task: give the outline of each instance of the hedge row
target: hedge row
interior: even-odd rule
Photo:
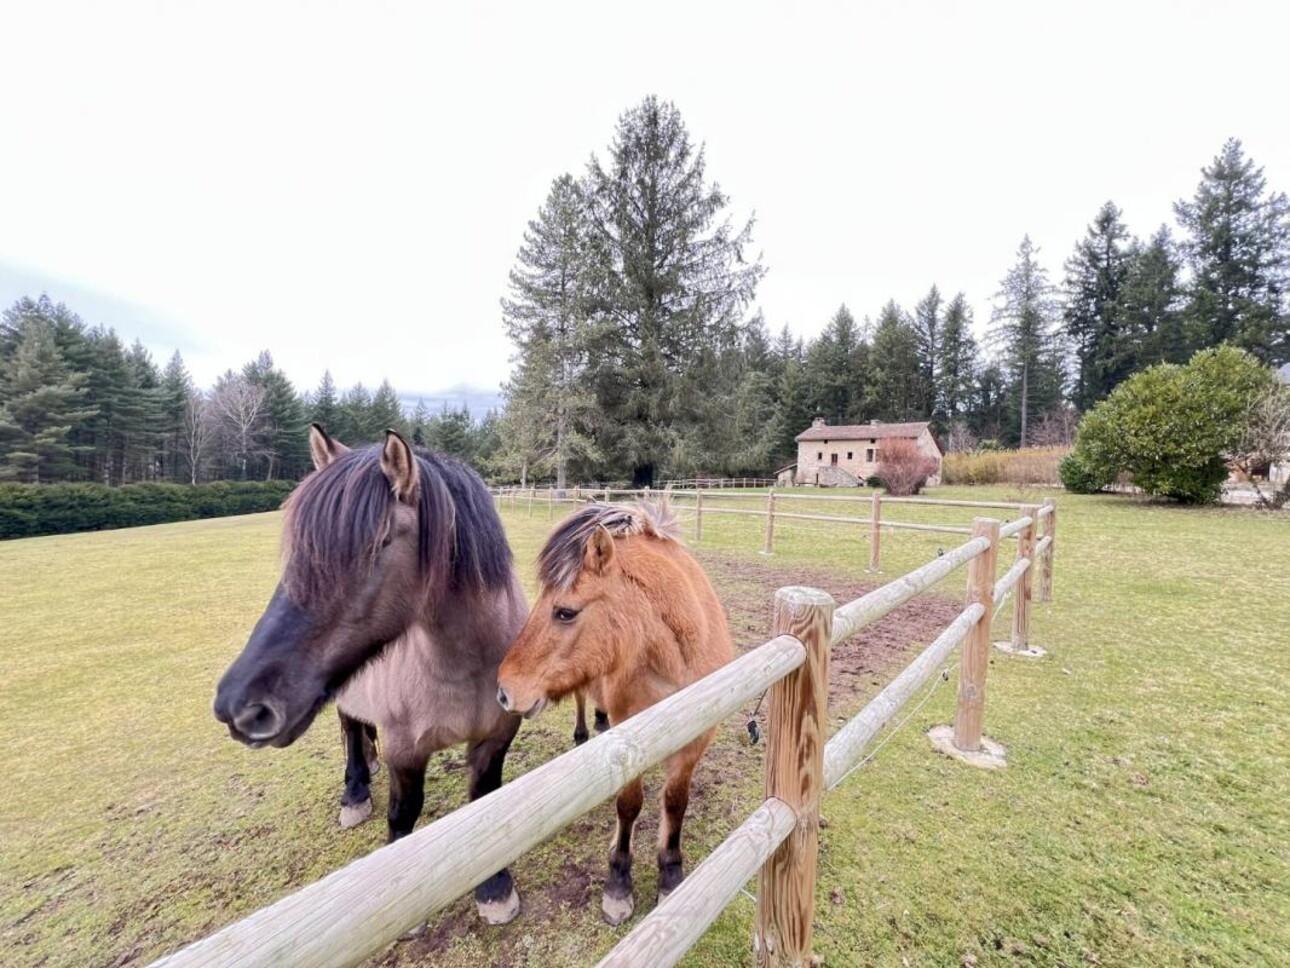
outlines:
[[[295,485],[294,481],[217,482],[197,485],[143,483],[115,487],[85,483],[65,483],[44,485],[0,483],[0,539],[6,539],[120,528],[277,510]]]

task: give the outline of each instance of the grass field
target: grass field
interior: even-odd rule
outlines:
[[[1290,959],[1290,518],[1235,510],[1181,510],[1123,497],[1062,497],[1055,601],[1036,610],[1033,639],[1052,653],[1043,663],[996,657],[990,671],[986,732],[1009,747],[1009,767],[993,774],[971,770],[930,753],[922,732],[952,716],[953,688],[941,687],[879,754],[825,800],[815,948],[827,965],[1274,965]],[[334,823],[342,764],[335,721],[326,716],[291,750],[252,752],[230,741],[209,711],[215,681],[241,646],[276,581],[278,514],[0,543],[0,718],[11,741],[0,824],[0,965],[137,965],[193,940],[378,846],[383,822],[341,832]],[[423,938],[391,947],[379,963],[459,966],[592,964],[622,934],[599,923],[598,897],[611,808],[603,807],[514,866],[527,913],[506,929],[480,929],[466,901],[433,920]],[[762,523],[754,518],[705,516],[703,549],[743,645],[752,644],[773,583],[800,577],[842,595],[868,580],[866,528],[782,521],[773,558],[760,557]],[[760,793],[760,747],[741,747],[732,720],[700,770],[687,838],[691,866],[753,807]],[[750,965],[751,903],[741,897],[692,952],[688,965]],[[563,707],[524,727],[507,768],[513,777],[567,748],[573,712]],[[454,750],[432,760],[424,822],[455,808],[465,798],[461,755]],[[885,542],[882,580],[892,578],[961,538],[901,533]],[[503,513],[526,580],[548,524],[546,507]],[[638,841],[638,913],[653,906],[652,802]],[[905,508],[898,519],[966,524],[966,509]],[[842,706],[851,710],[884,679],[863,674]],[[943,488],[942,496],[998,500],[1009,490]],[[375,783],[377,815],[385,805],[384,775]],[[961,597],[961,571],[940,592]]]

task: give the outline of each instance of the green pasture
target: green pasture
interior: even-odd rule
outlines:
[[[815,947],[825,965],[1032,965],[1241,966],[1290,962],[1290,517],[1233,509],[1183,510],[1121,496],[1059,496],[1060,520],[1054,602],[1036,608],[1033,641],[1051,652],[1039,663],[998,655],[990,665],[985,732],[1008,747],[1008,769],[981,773],[932,754],[922,733],[952,717],[954,686],[940,685],[880,753],[825,800]],[[289,751],[250,751],[231,741],[209,712],[215,681],[243,643],[277,579],[277,513],[0,543],[0,717],[8,743],[0,818],[0,965],[142,965],[331,871],[383,843],[383,820],[344,832],[334,822],[342,768],[338,729],[329,713]],[[481,929],[466,899],[432,921],[422,937],[392,946],[377,963],[457,966],[593,964],[623,933],[599,922],[598,900],[611,822],[607,805],[513,866],[527,912],[505,929]],[[723,595],[773,570],[806,569],[825,587],[868,581],[868,526],[779,521],[773,558],[762,556],[762,519],[705,514],[701,547],[726,562]],[[741,721],[729,722],[701,768],[686,839],[691,867],[754,807],[760,794],[762,749],[738,743]],[[693,951],[688,965],[749,965],[753,904],[741,895]],[[508,777],[533,768],[569,746],[573,710],[567,705],[524,727],[508,762]],[[520,499],[502,510],[526,580],[554,509]],[[906,532],[885,538],[882,580],[894,577],[964,539]],[[454,809],[466,796],[460,750],[432,760],[423,823]],[[653,905],[654,782],[637,845],[637,918]],[[887,519],[969,525],[970,509],[889,506]],[[936,496],[970,499],[1016,498],[1008,488],[941,488]],[[965,578],[960,571],[937,591],[960,598]],[[853,711],[882,684],[870,683],[838,715]],[[387,802],[384,773],[374,785],[378,818]],[[763,505],[707,495],[708,507]],[[791,509],[841,513],[840,505],[803,503]]]

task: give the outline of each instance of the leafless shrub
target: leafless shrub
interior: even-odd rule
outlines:
[[[923,453],[913,440],[896,438],[884,441],[879,448],[877,472],[876,476],[882,480],[887,492],[893,496],[906,496],[917,494],[937,469],[937,462]]]

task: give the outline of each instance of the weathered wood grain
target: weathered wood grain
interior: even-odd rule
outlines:
[[[780,589],[775,596],[773,631],[778,635],[793,635],[806,647],[806,662],[771,687],[768,698],[769,722],[764,793],[789,805],[798,814],[796,827],[760,869],[754,947],[758,965],[764,968],[786,968],[807,965],[810,959],[818,853],[819,804],[823,793],[823,758],[828,720],[827,702],[832,615],[836,604],[828,594],[818,589],[794,587]]]
[[[966,638],[960,667],[958,700],[954,725],[953,743],[958,750],[973,751],[981,750],[981,737],[990,646],[990,627],[993,614],[993,593],[1000,525],[996,519],[976,518],[973,527],[974,539],[988,538],[990,547],[970,564],[968,579],[968,603],[982,605],[983,615]]]
[[[960,567],[987,551],[993,546],[989,538],[978,536],[929,563],[837,609],[833,621],[833,644],[837,645],[934,585]]]

